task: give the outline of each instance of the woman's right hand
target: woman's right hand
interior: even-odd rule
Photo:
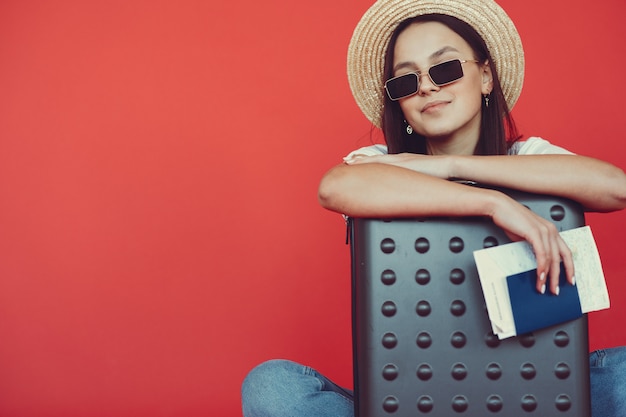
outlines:
[[[563,261],[568,282],[574,284],[574,270],[571,252],[560,236],[555,226],[505,194],[495,190],[463,185],[410,169],[395,165],[405,160],[405,156],[390,155],[390,159],[367,157],[357,163],[345,163],[332,168],[323,178],[318,192],[320,203],[325,208],[354,217],[474,216],[489,216],[495,224],[504,230],[509,238],[515,241],[525,240],[531,245],[536,257],[538,276],[536,287],[538,292],[544,292],[548,289],[556,295],[559,289],[560,262]],[[428,157],[423,159],[411,158],[412,161],[426,161]]]
[[[555,225],[549,221],[536,214],[523,205],[502,193],[498,193],[501,197],[496,199],[491,216],[495,224],[502,228],[510,239],[514,241],[525,240],[531,245],[537,261],[537,291],[544,293],[547,286],[553,294],[558,295],[559,291],[559,285],[560,263],[563,262],[568,282],[573,285],[575,281],[573,260],[571,251],[560,236]]]

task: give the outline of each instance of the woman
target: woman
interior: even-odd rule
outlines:
[[[626,205],[626,177],[620,169],[602,161],[575,155],[540,138],[531,138],[521,143],[509,112],[521,92],[524,62],[520,39],[513,24],[501,8],[491,0],[460,0],[441,2],[414,0],[379,0],[365,14],[356,29],[349,49],[348,74],[355,99],[367,117],[383,131],[387,145],[363,148],[352,153],[323,177],[319,189],[320,204],[327,209],[355,217],[432,216],[488,216],[514,240],[526,240],[532,245],[538,264],[537,291],[559,294],[558,279],[560,262],[564,263],[568,280],[572,285],[575,279],[571,253],[554,226],[501,192],[460,184],[449,179],[464,179],[490,185],[570,198],[581,203],[588,210],[605,212],[623,209]],[[352,393],[337,386],[312,369],[288,361],[272,361],[261,365],[251,372],[242,386],[244,416],[353,416]],[[623,396],[610,390],[624,390],[624,383],[618,384],[603,371],[603,380],[592,381],[593,397],[601,395],[615,397],[611,402],[593,400],[595,416],[613,415],[624,405]],[[616,349],[610,358],[626,356],[622,349]]]

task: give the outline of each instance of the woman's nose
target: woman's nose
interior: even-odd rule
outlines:
[[[441,88],[433,82],[428,73],[418,74],[418,94],[425,94],[429,92],[437,91]]]

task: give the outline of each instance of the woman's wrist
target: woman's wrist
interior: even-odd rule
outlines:
[[[490,189],[481,189],[481,192],[484,194],[481,200],[482,204],[479,208],[481,214],[492,219],[493,220],[510,198],[506,195],[499,191],[494,190]]]

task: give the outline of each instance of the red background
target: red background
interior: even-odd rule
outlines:
[[[0,416],[240,416],[239,386],[247,371],[262,360],[281,357],[308,363],[345,385],[351,385],[349,258],[341,216],[320,209],[315,194],[322,174],[350,150],[379,139],[352,100],[345,74],[345,54],[353,28],[371,0],[296,2],[283,0],[181,1],[152,0],[66,1],[2,0],[0,10]],[[540,135],[564,147],[625,167],[623,101],[625,94],[623,42],[626,38],[624,0],[525,0],[501,0],[520,30],[528,56],[524,92],[513,114],[525,135]],[[587,216],[600,248],[613,305],[610,310],[591,314],[591,349],[626,343],[621,323],[626,316],[623,243],[626,212]]]

